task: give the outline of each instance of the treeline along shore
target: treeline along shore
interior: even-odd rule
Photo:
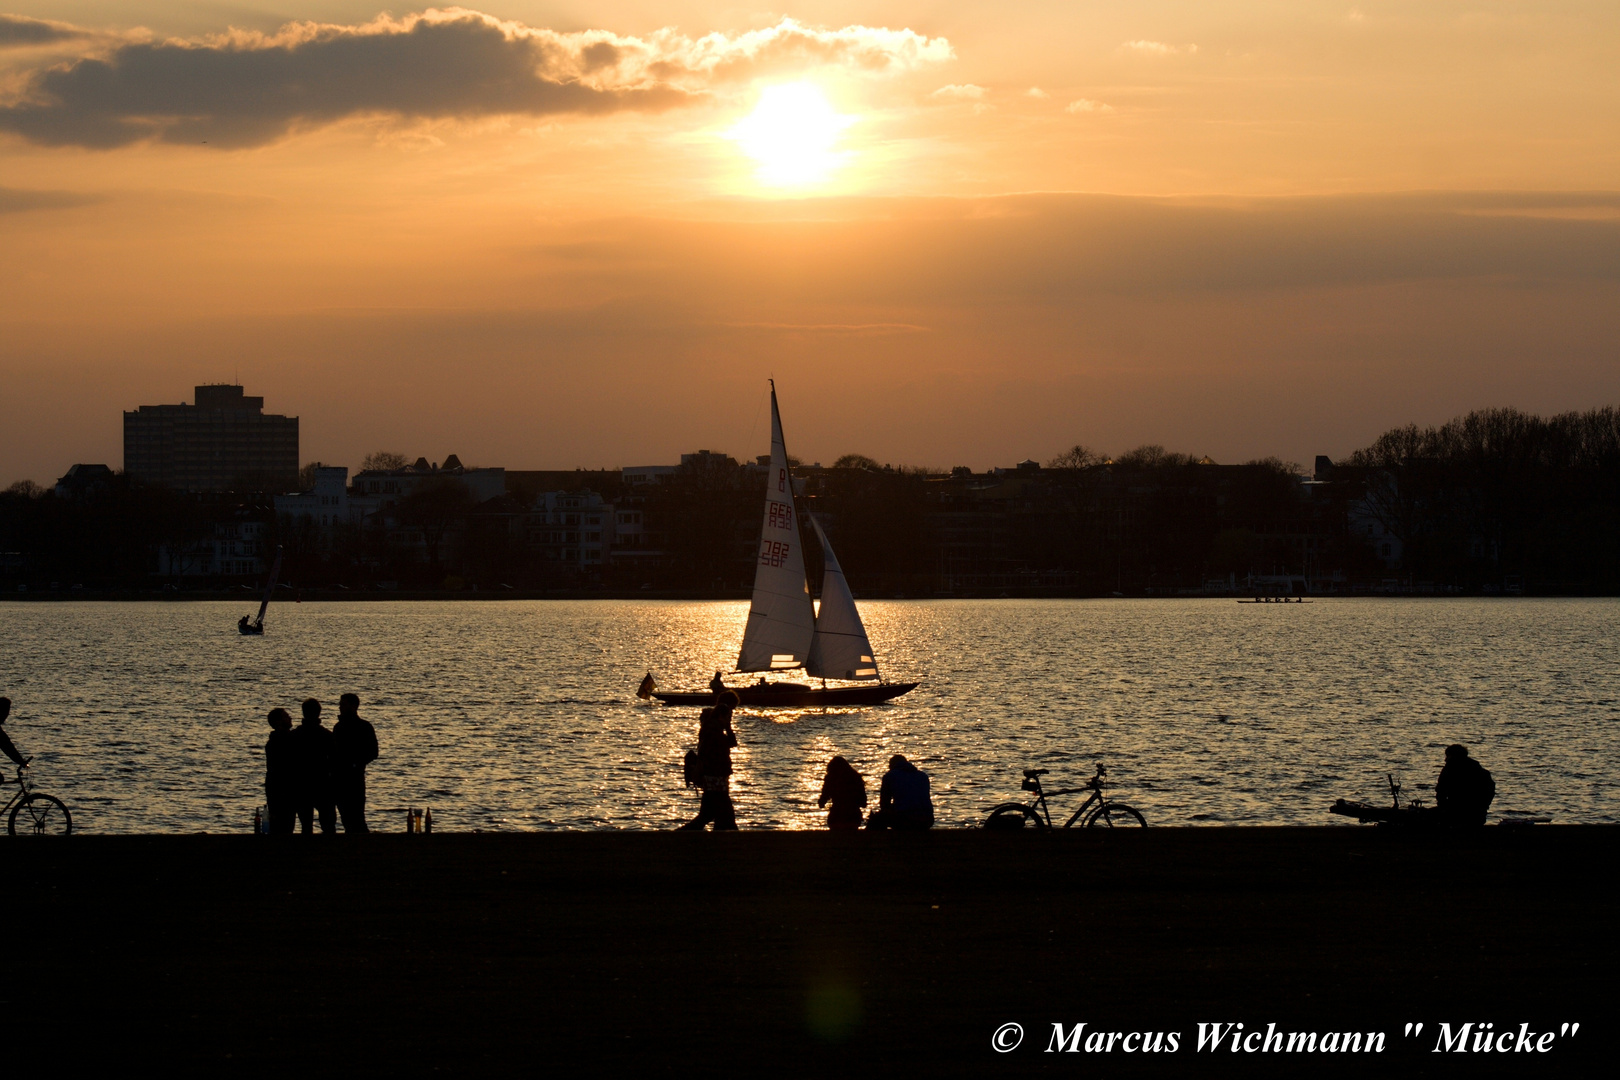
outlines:
[[[767,1076],[1220,1075],[1579,1076],[1607,1057],[1617,949],[1608,879],[1620,833],[1608,826],[1550,826],[1421,834],[1370,827],[1069,832],[403,834],[301,838],[234,836],[93,836],[7,844],[6,879],[16,900],[8,1061],[62,1075],[155,1062],[179,1074],[544,1075],[566,1071]],[[999,1053],[991,1038],[1008,1023],[1022,1027],[1022,1041]],[[1454,1047],[1435,1052],[1445,1024]]]
[[[1148,445],[1116,456],[1078,445],[1057,458],[985,471],[900,468],[850,454],[830,466],[796,466],[799,505],[822,521],[859,596],[1139,596],[1399,594],[1613,595],[1620,592],[1620,416],[1610,407],[1544,418],[1506,409],[1475,412],[1438,427],[1393,429],[1344,459],[1318,458],[1310,470],[1274,458],[1231,464]],[[443,469],[425,461],[371,473],[366,514],[318,513],[328,496],[316,485],[297,500],[262,492],[188,494],[113,474],[65,478],[53,488],[21,483],[0,495],[0,592],[15,596],[220,596],[260,587],[278,549],[283,585],[305,597],[636,596],[745,597],[754,578],[765,467],[704,450],[660,471],[506,472],[500,493],[477,499],[465,478],[492,470]],[[347,500],[345,470],[306,468],[309,484],[337,483],[332,501]],[[801,530],[812,581],[819,581],[819,551],[811,529]]]

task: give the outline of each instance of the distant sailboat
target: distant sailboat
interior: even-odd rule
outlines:
[[[800,683],[766,682],[734,688],[745,706],[800,707],[871,704],[895,698],[915,688],[919,683],[882,683],[874,653],[840,565],[819,522],[811,521],[825,556],[820,615],[814,607],[802,552],[791,476],[773,382],[771,394],[772,448],[754,589],[736,670],[743,673],[800,669],[824,682],[819,688]],[[641,694],[674,705],[706,705],[714,701],[715,691],[660,692],[644,679]],[[868,683],[864,685],[827,687],[826,679]]]
[[[264,619],[277,582],[282,559],[282,548],[278,545],[275,559],[267,581],[266,588],[256,618],[250,620],[248,616],[242,616],[237,627],[241,635],[262,635],[264,631]]]

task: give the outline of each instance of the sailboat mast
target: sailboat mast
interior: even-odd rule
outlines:
[[[256,620],[257,625],[262,625],[277,582],[282,556],[282,547],[278,545],[275,559],[267,581],[267,585]]]
[[[787,454],[785,442],[785,433],[782,433],[781,440],[786,471],[788,504],[793,513],[794,530],[801,540],[800,548],[802,553],[802,522],[793,483],[791,457]],[[769,381],[771,388],[772,415],[777,419],[778,427],[780,431],[779,414],[773,377]],[[813,596],[814,590],[808,574],[808,566],[805,566],[805,584],[807,593]]]
[[[768,671],[802,667],[808,654],[815,629],[814,609],[803,556],[803,545],[773,379],[771,383],[772,460],[766,479],[764,504],[753,594],[737,666],[737,671]]]

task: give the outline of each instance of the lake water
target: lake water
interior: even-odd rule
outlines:
[[[738,713],[733,792],[743,828],[799,829],[823,824],[815,803],[827,759],[841,752],[866,776],[873,797],[887,757],[900,751],[929,771],[941,825],[975,825],[993,803],[1019,797],[1020,769],[1043,766],[1063,786],[1089,778],[1094,761],[1107,763],[1117,797],[1140,808],[1151,824],[1345,824],[1325,811],[1337,796],[1386,802],[1385,773],[1404,778],[1409,794],[1427,798],[1447,743],[1465,742],[1497,778],[1495,813],[1525,810],[1568,822],[1615,822],[1620,811],[1620,689],[1614,633],[1620,602],[1609,600],[1431,600],[1379,598],[1269,607],[1222,600],[881,601],[861,603],[885,676],[923,685],[892,704],[842,712]],[[283,603],[272,609],[264,638],[239,637],[234,622],[255,605],[242,603],[0,602],[0,691],[16,703],[6,730],[34,762],[35,785],[64,799],[83,832],[246,831],[260,802],[266,710],[318,696],[334,721],[338,695],[352,690],[378,731],[383,754],[369,771],[372,828],[403,829],[402,806],[431,807],[439,830],[668,829],[692,815],[697,799],[681,786],[681,756],[695,741],[696,711],[640,703],[633,691],[649,669],[664,688],[696,688],[734,661],[746,603],[637,601]]]

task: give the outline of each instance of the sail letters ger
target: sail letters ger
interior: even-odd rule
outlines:
[[[752,601],[737,666],[737,671],[764,671],[802,666],[809,651],[816,621],[804,565],[789,469],[774,387],[771,394],[772,450]]]
[[[811,677],[854,680],[876,680],[879,676],[873,651],[843,572],[820,524],[813,517],[811,521],[822,547],[824,564],[820,611],[815,624],[815,632],[805,670]]]

